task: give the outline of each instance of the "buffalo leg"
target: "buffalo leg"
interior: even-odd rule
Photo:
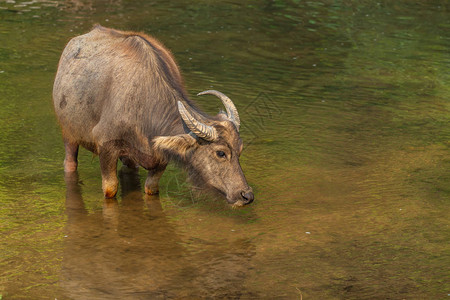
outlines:
[[[70,142],[66,139],[64,139],[65,150],[64,169],[65,172],[73,172],[77,170],[77,164],[78,164],[77,160],[79,145],[76,143]]]
[[[113,151],[106,149],[99,151],[99,158],[102,177],[102,187],[105,198],[112,198],[116,195],[118,186],[117,171],[117,163],[119,155],[118,155],[117,151]]]
[[[145,182],[145,193],[151,195],[160,193],[159,192],[159,181],[165,170],[166,166],[167,165],[160,165],[155,168],[148,170],[148,175]]]

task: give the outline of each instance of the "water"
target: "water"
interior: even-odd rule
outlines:
[[[450,116],[450,53],[450,18],[448,1],[320,1],[197,2],[189,4],[179,1],[26,1],[0,0],[0,299],[156,299],[160,298],[305,299],[445,299],[450,292],[449,277]],[[137,176],[120,172],[121,186],[117,200],[103,200],[98,158],[81,150],[78,174],[64,178],[62,163],[64,154],[60,131],[53,114],[51,89],[60,53],[70,38],[87,31],[96,23],[125,30],[143,31],[157,37],[172,51],[181,67],[190,95],[212,88],[230,95],[239,109],[242,122],[241,136],[246,144],[241,163],[249,182],[255,190],[256,203],[234,211],[224,201],[192,192],[182,171],[171,165],[162,178],[159,198],[143,195],[144,171]],[[216,113],[221,105],[215,98],[192,96],[206,112]]]

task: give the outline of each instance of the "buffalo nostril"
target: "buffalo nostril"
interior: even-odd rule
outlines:
[[[245,191],[241,192],[241,196],[244,198],[245,204],[251,204],[249,203],[253,202],[254,198],[254,194],[251,192],[243,192]]]

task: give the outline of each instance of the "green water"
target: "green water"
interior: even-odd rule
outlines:
[[[40,1],[0,0],[0,299],[184,299],[201,298],[256,299],[446,299],[450,293],[450,232],[449,228],[450,170],[450,7],[448,1],[225,1],[198,1],[187,4],[182,1]],[[59,56],[69,38],[87,31],[96,23],[120,29],[142,31],[157,37],[173,52],[183,72],[188,92],[206,112],[215,113],[222,107],[214,97],[194,97],[200,91],[213,88],[228,94],[238,107],[242,124],[241,135],[246,145],[240,162],[257,198],[252,205],[234,211],[221,199],[213,199],[190,190],[182,171],[171,165],[162,178],[160,197],[148,197],[143,194],[144,171],[139,177],[120,173],[121,187],[116,201],[103,200],[98,158],[81,150],[78,174],[65,179],[62,166],[64,153],[60,132],[53,113],[51,91]]]

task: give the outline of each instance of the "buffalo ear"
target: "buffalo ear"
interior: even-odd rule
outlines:
[[[189,134],[180,134],[182,135],[170,136],[160,136],[153,139],[154,144],[153,147],[158,151],[167,153],[174,154],[184,157],[191,151],[195,149],[198,145],[197,141],[194,137]]]

